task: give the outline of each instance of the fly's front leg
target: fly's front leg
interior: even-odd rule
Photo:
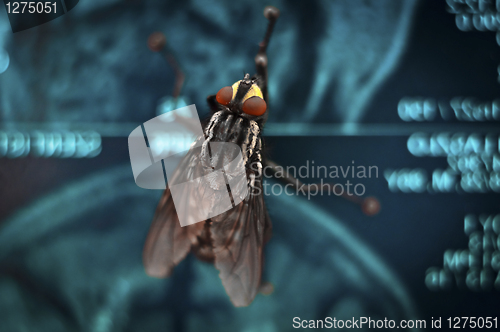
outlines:
[[[268,95],[267,82],[268,78],[267,73],[267,63],[268,65],[267,55],[258,53],[255,58],[256,69],[257,71],[257,76],[258,80],[257,83],[263,94],[264,98],[265,101],[268,102]]]
[[[274,26],[280,14],[279,10],[272,6],[267,6],[264,10],[264,15],[269,21],[266,33],[263,41],[259,45],[259,50],[255,58],[256,70],[256,75],[258,79],[257,83],[263,94],[266,104],[268,101],[268,75],[267,71],[268,61],[266,52]]]
[[[154,52],[159,52],[167,61],[175,71],[176,78],[173,93],[172,91],[172,96],[176,99],[180,96],[185,79],[185,75],[183,70],[177,59],[174,55],[171,49],[168,47],[166,38],[164,34],[160,32],[154,32],[149,36],[148,41],[148,47]]]
[[[291,184],[295,190],[307,196],[314,185],[315,193],[316,195],[319,190],[326,190],[344,198],[360,206],[365,215],[372,216],[376,214],[380,211],[380,203],[377,198],[371,196],[364,199],[355,195],[349,195],[342,190],[342,194],[337,194],[336,192],[335,183],[325,183],[320,186],[316,184],[304,184],[298,179],[288,173],[285,169],[274,162],[267,160],[264,167],[266,169],[270,169],[274,176],[279,171],[283,175],[275,178],[287,184]]]

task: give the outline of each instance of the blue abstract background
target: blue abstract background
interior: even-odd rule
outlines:
[[[0,129],[21,131],[77,129],[94,130],[102,136],[102,150],[96,158],[71,159],[41,158],[0,158],[0,331],[289,331],[294,317],[305,319],[368,317],[375,319],[427,319],[439,316],[495,316],[499,292],[431,292],[424,283],[427,267],[442,265],[442,253],[449,248],[467,248],[462,219],[465,213],[498,212],[498,194],[467,195],[395,194],[389,191],[382,172],[387,168],[418,167],[429,169],[447,166],[444,160],[427,159],[417,160],[407,151],[405,135],[395,134],[401,123],[397,111],[399,99],[408,95],[450,98],[460,93],[493,100],[497,94],[496,69],[500,55],[493,33],[460,32],[444,1],[337,0],[323,1],[189,1],[117,0],[82,1],[67,14],[41,26],[12,34],[5,11],[0,10],[0,83]],[[174,88],[175,72],[160,55],[150,52],[145,41],[154,30],[164,32],[187,77],[181,96],[207,117],[206,97],[254,70],[253,60],[267,23],[261,12],[270,3],[282,11],[268,50],[269,70],[270,115],[265,131],[268,157],[284,165],[300,166],[313,159],[317,165],[377,165],[380,176],[363,181],[369,195],[377,196],[383,208],[374,218],[364,215],[358,206],[339,197],[326,196],[309,199],[281,194],[265,198],[273,223],[273,237],[266,248],[264,279],[273,283],[275,292],[268,296],[259,295],[248,308],[233,308],[214,267],[190,257],[180,264],[169,279],[159,280],[145,275],[140,253],[161,192],[141,189],[135,185],[128,157],[127,136],[133,128],[157,115],[157,108]]]

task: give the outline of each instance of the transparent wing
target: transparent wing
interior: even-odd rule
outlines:
[[[203,228],[203,222],[183,227],[181,227],[172,196],[169,187],[164,191],[157,208],[145,244],[143,251],[143,261],[147,274],[151,276],[161,278],[169,276],[176,265],[183,260],[191,248],[192,244],[196,243],[197,237],[201,232]],[[197,161],[198,155],[192,149],[183,159],[173,175],[172,182],[178,182],[188,181],[202,175],[203,170]],[[196,204],[198,198],[194,196],[197,192],[187,193],[193,196],[182,198],[191,204]]]
[[[256,181],[254,186],[260,188],[260,195],[255,194],[258,190],[254,191],[254,194],[249,194],[246,199],[229,211],[212,219],[211,233],[215,258],[215,266],[220,272],[219,276],[233,304],[238,307],[250,305],[259,289],[261,278],[263,262],[263,247],[266,240],[270,237],[271,225],[263,198],[262,183]]]

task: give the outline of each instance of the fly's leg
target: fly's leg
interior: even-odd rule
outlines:
[[[176,99],[180,96],[181,92],[185,79],[185,75],[180,65],[170,49],[167,44],[166,38],[164,34],[160,32],[154,32],[149,36],[148,41],[148,47],[154,52],[159,52],[166,60],[175,71],[176,78],[173,93],[172,91],[172,96]]]
[[[160,53],[173,69],[174,69],[176,77],[173,91],[172,96],[175,101],[176,106],[177,104],[177,99],[180,95],[185,81],[185,75],[179,63],[168,46],[166,38],[164,34],[160,32],[153,32],[148,38],[148,46],[151,51]],[[199,133],[199,127],[193,124],[192,121],[176,114],[175,115],[175,121],[182,124],[185,127],[192,133]]]
[[[263,94],[265,102],[268,102],[268,75],[267,71],[268,61],[266,52],[273,30],[275,24],[280,14],[279,10],[272,6],[267,6],[264,10],[264,15],[269,21],[267,29],[265,36],[263,40],[259,45],[259,50],[255,58],[256,69],[257,83]]]
[[[275,178],[285,183],[291,184],[293,188],[305,195],[308,194],[313,186],[317,193],[320,190],[327,190],[332,193],[336,194],[335,183],[324,183],[321,187],[316,184],[305,184],[287,172],[282,172],[286,169],[271,161],[267,160],[265,163],[265,168],[270,169],[273,175],[279,171],[284,175]],[[372,196],[364,198],[354,195],[349,195],[344,192],[342,194],[338,195],[360,206],[365,215],[372,216],[376,214],[380,211],[380,203],[377,198]]]

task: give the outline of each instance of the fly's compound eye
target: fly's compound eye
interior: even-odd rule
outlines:
[[[266,102],[261,98],[257,96],[253,96],[245,101],[243,104],[243,112],[250,115],[256,116],[260,116],[266,112],[267,106]]]
[[[216,95],[216,99],[219,104],[227,106],[231,101],[233,97],[233,90],[231,86],[228,86],[221,88]]]

